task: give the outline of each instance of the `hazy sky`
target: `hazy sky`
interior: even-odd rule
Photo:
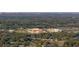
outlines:
[[[0,12],[79,12],[79,0],[0,0]]]

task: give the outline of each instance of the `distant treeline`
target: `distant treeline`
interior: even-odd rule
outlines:
[[[21,27],[25,28],[29,28],[38,27],[43,28],[56,27],[79,27],[79,18],[77,17],[78,18],[74,17],[39,17],[41,16],[37,17],[25,16],[0,16],[0,28],[15,28],[13,29]]]

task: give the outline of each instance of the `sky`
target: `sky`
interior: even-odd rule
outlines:
[[[79,0],[0,0],[0,12],[79,12]]]

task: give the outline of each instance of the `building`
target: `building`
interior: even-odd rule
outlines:
[[[31,29],[27,29],[27,32],[30,33],[35,34],[44,33],[46,32],[42,29],[38,28],[33,28]]]
[[[9,29],[8,32],[13,33],[15,31],[13,29]]]
[[[16,29],[15,32],[20,33],[27,33],[27,29]]]
[[[46,30],[48,31],[46,32],[61,32],[63,30],[54,28],[50,28]]]

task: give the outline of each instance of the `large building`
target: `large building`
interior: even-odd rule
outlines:
[[[50,28],[46,30],[48,31],[46,32],[61,32],[63,30],[55,28]]]
[[[34,28],[30,29],[27,29],[27,32],[30,33],[36,34],[40,33],[44,33],[46,32],[42,29],[38,28]]]

